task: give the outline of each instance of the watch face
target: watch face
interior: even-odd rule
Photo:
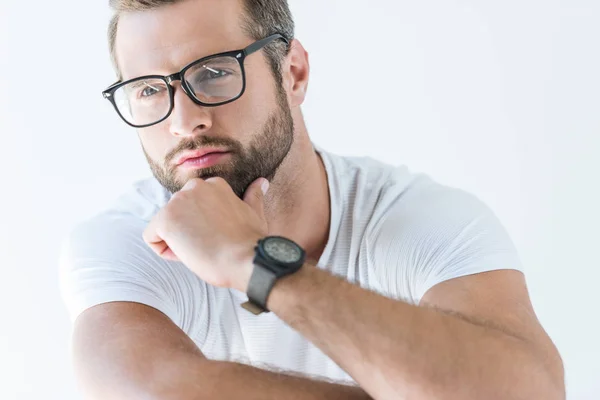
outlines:
[[[265,240],[264,245],[264,249],[267,254],[272,258],[279,262],[284,263],[293,263],[298,262],[301,258],[302,254],[300,248],[292,242],[285,239],[281,238],[272,237]]]

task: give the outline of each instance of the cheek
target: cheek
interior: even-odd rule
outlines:
[[[218,107],[214,111],[213,128],[216,128],[216,132],[229,135],[243,142],[249,142],[246,138],[251,135],[260,130],[272,112],[276,110],[275,94],[270,89],[266,82],[262,85],[256,84],[249,80],[244,93],[241,98],[232,103]]]
[[[247,84],[245,97],[247,93],[249,99],[251,99],[251,105],[254,112],[259,112],[260,110],[264,110],[268,111],[273,109],[276,104],[276,84],[270,68],[266,63],[260,63],[247,75]]]
[[[169,133],[165,132],[165,128],[151,127],[138,132],[139,139],[144,151],[152,160],[157,161],[162,164],[167,153],[172,147],[171,139]]]

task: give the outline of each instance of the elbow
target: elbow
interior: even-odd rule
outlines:
[[[532,399],[557,400],[566,400],[566,393],[563,362],[557,350],[555,349],[540,356],[539,353],[530,358],[530,362],[525,362],[520,366],[514,365],[512,371],[508,371],[513,378],[504,380],[506,386],[504,390],[498,390],[497,395],[493,398],[503,399],[508,397],[510,398],[527,400]]]
[[[552,400],[566,400],[566,395],[565,374],[563,361],[558,350],[552,342],[540,349],[536,353],[534,370],[539,372],[533,376],[531,382],[540,382],[536,385],[539,392],[543,392],[544,396],[537,397]],[[535,379],[538,375],[540,379]]]
[[[566,400],[566,389],[565,380],[564,365],[560,355],[556,351],[556,355],[552,363],[547,364],[546,371],[546,378],[548,390],[548,399],[562,400]]]
[[[532,398],[550,400],[566,400],[566,392],[564,380],[564,377],[553,374],[546,373],[544,376],[537,380],[535,385],[529,385],[528,388],[522,386],[522,390],[517,388],[512,390],[515,399],[530,399]]]
[[[533,399],[556,400],[566,400],[566,395],[563,363],[557,350],[542,355],[529,352],[529,356],[521,359],[519,363],[515,363],[510,370],[506,370],[507,376],[502,379],[504,388],[497,387],[495,395],[486,398],[502,399],[509,398],[527,400]]]

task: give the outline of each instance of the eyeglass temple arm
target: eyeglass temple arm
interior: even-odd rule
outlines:
[[[245,55],[247,56],[261,49],[267,45],[272,41],[279,39],[283,40],[286,44],[287,45],[289,45],[289,42],[283,35],[279,34],[273,34],[250,45],[245,49]]]

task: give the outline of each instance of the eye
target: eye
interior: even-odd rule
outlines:
[[[141,97],[147,97],[151,96],[157,92],[157,89],[152,87],[148,87],[144,89],[143,89],[141,93]]]
[[[141,98],[147,97],[145,98],[150,97],[164,90],[164,87],[159,86],[161,85],[152,84],[145,82],[144,81],[144,86],[139,93],[139,97],[143,97]]]
[[[141,94],[140,92],[141,97],[149,97],[153,95],[154,94],[158,93],[158,88],[148,85],[143,89],[142,90]]]
[[[230,72],[224,69],[217,69],[206,66],[203,66],[204,70],[199,79],[201,81],[213,80],[225,77],[231,74],[230,73]]]

